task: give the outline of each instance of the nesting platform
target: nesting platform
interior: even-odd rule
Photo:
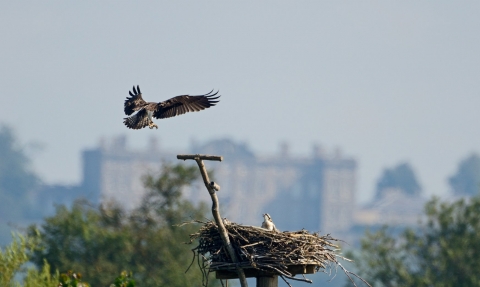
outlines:
[[[305,230],[293,232],[276,232],[253,226],[246,226],[233,223],[226,223],[225,226],[228,232],[230,241],[239,261],[238,265],[244,270],[246,277],[264,277],[277,275],[281,276],[292,277],[298,274],[312,274],[337,263],[335,252],[339,247],[332,242],[339,241],[328,235],[321,236],[317,233],[310,233]],[[199,245],[193,249],[199,259],[199,264],[204,273],[215,272],[218,279],[237,279],[236,264],[232,263],[224,247],[215,222],[210,221],[203,224],[197,233],[190,235],[191,242],[198,238]]]

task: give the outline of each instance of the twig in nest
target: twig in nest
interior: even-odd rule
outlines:
[[[356,274],[350,271],[349,271],[340,264],[342,263],[337,263],[337,264],[344,272],[349,279],[353,284],[353,285],[357,287],[357,286],[354,281],[349,274],[353,275],[354,276],[360,280],[367,285],[367,286],[372,287],[369,283],[362,278]]]
[[[280,276],[289,287],[292,287],[292,285],[285,279],[283,275],[280,275]]]
[[[229,235],[229,239],[240,262],[236,263],[231,262],[230,257],[223,247],[223,243],[215,223],[211,221],[206,222],[194,221],[203,224],[198,232],[190,235],[190,243],[197,239],[199,243],[194,251],[203,258],[204,275],[216,271],[235,271],[237,267],[244,268],[252,268],[281,276],[283,280],[289,279],[312,283],[308,278],[296,278],[289,271],[289,266],[296,265],[313,265],[316,272],[321,271],[325,272],[325,268],[331,268],[332,264],[339,265],[356,287],[350,275],[354,275],[370,286],[366,281],[342,267],[336,258],[350,260],[337,254],[339,247],[333,243],[339,241],[328,234],[321,237],[318,233],[311,234],[305,230],[293,232],[274,232],[252,226],[247,226],[231,223],[225,226]]]
[[[190,250],[193,252],[193,256],[192,261],[185,272],[186,274],[190,268],[193,264],[196,257],[195,249]]]

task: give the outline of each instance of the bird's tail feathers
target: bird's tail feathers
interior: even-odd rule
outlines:
[[[141,129],[149,125],[150,121],[145,110],[142,110],[134,115],[126,118],[125,117],[123,122],[128,128],[133,129]]]

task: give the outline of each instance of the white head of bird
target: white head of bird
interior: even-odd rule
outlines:
[[[273,222],[273,221],[268,213],[264,214],[263,213],[264,219],[264,220],[262,224],[262,228],[264,228],[271,231],[275,231],[277,230]]]
[[[267,213],[266,213],[262,216],[264,216],[264,220],[265,220],[268,221],[266,220],[272,221],[272,220],[269,214]]]

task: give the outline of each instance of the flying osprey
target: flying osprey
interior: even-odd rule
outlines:
[[[137,87],[133,86],[133,93],[129,90],[130,97],[127,97],[124,104],[124,113],[128,116],[137,111],[135,115],[125,118],[124,119],[124,123],[128,128],[135,129],[141,129],[147,126],[151,129],[159,127],[153,122],[152,116],[158,119],[168,118],[187,113],[188,112],[200,111],[215,105],[220,101],[216,100],[221,96],[216,96],[218,92],[212,94],[213,90],[207,94],[194,96],[186,95],[177,96],[159,103],[144,101],[138,84]]]

